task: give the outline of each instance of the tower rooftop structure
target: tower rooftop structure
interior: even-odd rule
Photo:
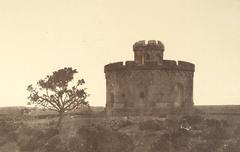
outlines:
[[[147,44],[145,40],[142,40],[137,42],[133,45],[133,51],[164,51],[164,46],[162,42],[161,41],[151,40],[147,41]]]
[[[158,64],[162,64],[163,62],[163,58],[164,46],[162,42],[154,40],[150,40],[146,42],[145,40],[144,40],[136,42],[133,46],[134,56],[135,63],[139,65],[143,65],[146,62],[157,62]]]

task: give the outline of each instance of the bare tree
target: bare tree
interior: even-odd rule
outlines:
[[[77,70],[76,69],[68,68],[64,68],[53,72],[52,75],[47,75],[46,78],[42,79],[38,81],[36,87],[33,87],[33,85],[28,85],[27,89],[30,93],[29,97],[27,98],[31,101],[27,103],[29,104],[33,104],[49,110],[55,111],[57,112],[59,117],[57,125],[58,128],[60,126],[65,113],[79,108],[83,106],[89,106],[88,101],[86,101],[87,96],[89,95],[85,92],[86,88],[81,88],[81,86],[85,83],[84,79],[82,79],[78,80],[76,85],[70,85],[72,80],[73,80],[74,76],[77,72]]]

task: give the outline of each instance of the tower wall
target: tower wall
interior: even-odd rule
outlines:
[[[158,62],[146,62],[144,65],[140,66],[134,61],[127,61],[123,66],[123,62],[119,62],[111,64],[105,65],[106,83],[106,101],[107,99],[106,106],[107,113],[111,115],[115,115],[131,113],[135,114],[139,113],[144,114],[155,114],[168,113],[174,111],[187,112],[193,105],[193,81],[194,65],[191,63],[180,61],[163,60],[162,65],[159,65]]]
[[[146,43],[145,41],[138,41],[133,45],[134,57],[134,61],[128,61],[123,64],[123,62],[118,62],[106,65],[104,68],[106,79],[106,110],[109,115],[115,115],[142,114],[144,115],[178,113],[186,113],[190,112],[193,106],[193,79],[195,67],[194,64],[183,61],[163,60],[164,45],[159,41],[151,40]]]

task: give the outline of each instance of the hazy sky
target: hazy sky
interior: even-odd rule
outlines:
[[[38,80],[43,78],[54,71],[64,67],[71,67],[76,68],[79,72],[76,78],[82,77],[86,80],[88,91],[91,95],[89,99],[91,105],[105,105],[105,80],[103,67],[110,62],[132,60],[133,56],[132,46],[135,41],[146,39],[154,39],[162,41],[166,48],[164,59],[183,60],[193,62],[196,66],[196,70],[194,78],[194,100],[195,104],[240,104],[240,0],[234,0],[126,0],[15,0],[0,0],[0,67],[1,71],[0,106],[26,105],[28,93],[25,88],[30,84],[35,84]]]

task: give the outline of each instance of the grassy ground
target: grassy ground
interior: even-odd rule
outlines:
[[[206,112],[204,115],[184,118],[177,120],[169,120],[164,118],[143,116],[144,117],[107,117],[101,112],[104,108],[98,107],[90,113],[82,112],[72,113],[64,117],[61,128],[56,128],[57,115],[48,111],[36,110],[32,113],[26,115],[21,111],[25,107],[11,108],[6,108],[0,109],[0,152],[239,152],[240,146],[240,116],[238,108],[231,106],[218,106],[208,107],[204,106],[197,108]]]
[[[181,120],[168,120],[156,117],[132,117],[128,118],[122,117],[97,117],[93,115],[88,117],[79,115],[72,116],[68,115],[64,119],[60,129],[55,128],[57,117],[50,117],[46,119],[32,118],[27,118],[15,120],[8,119],[0,122],[0,152],[82,152],[136,152],[218,152],[239,152],[240,138],[240,117],[235,115],[234,116],[228,115],[227,117],[219,116],[213,116],[207,115],[182,118]]]

